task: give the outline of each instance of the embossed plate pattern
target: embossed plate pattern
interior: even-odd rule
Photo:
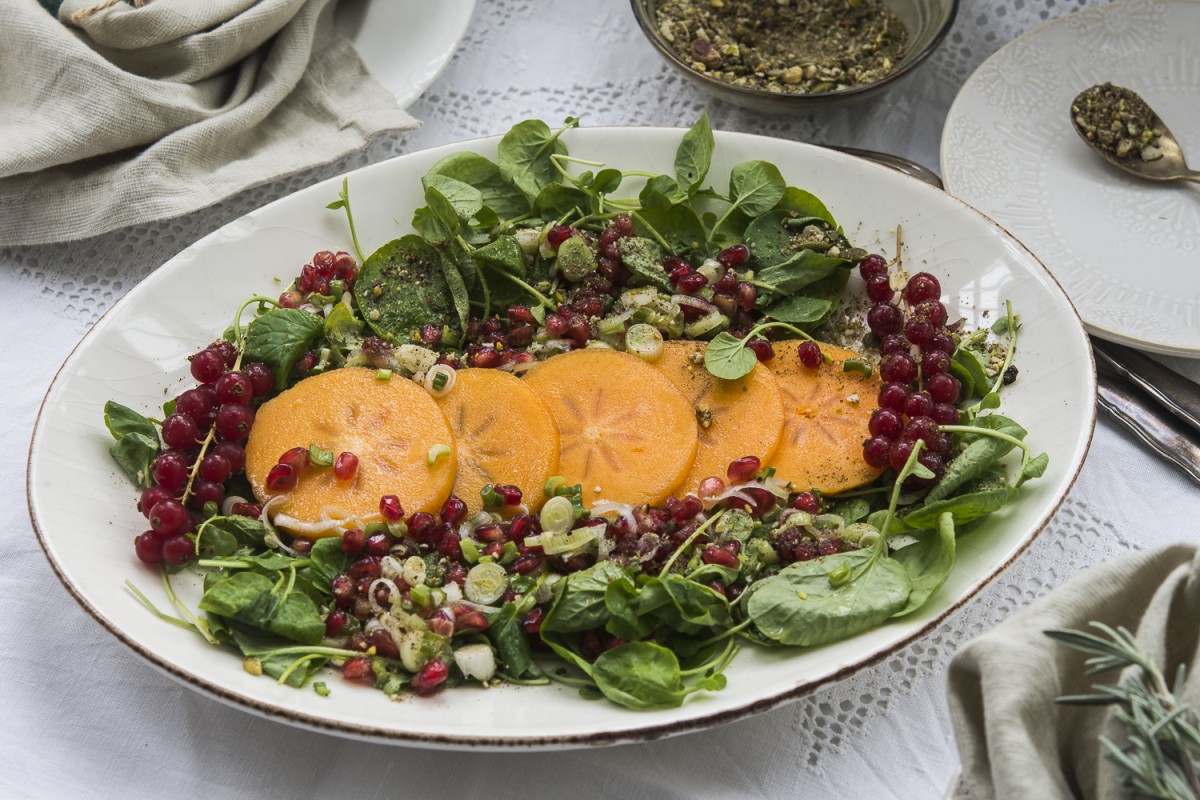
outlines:
[[[981,65],[963,87],[950,110],[941,141],[941,167],[947,190],[994,218],[1031,248],[1063,284],[1089,330],[1099,337],[1149,351],[1200,358],[1200,185],[1150,183],[1120,172],[1096,157],[1071,129],[1069,103],[1083,89],[1108,80],[1139,92],[1168,124],[1193,162],[1200,162],[1200,3],[1187,1],[1127,0],[1054,20],[1009,43]]]

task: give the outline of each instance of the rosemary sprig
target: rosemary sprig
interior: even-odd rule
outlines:
[[[1177,698],[1183,694],[1187,666],[1180,664],[1172,688],[1153,660],[1139,650],[1131,633],[1121,626],[1116,629],[1097,621],[1089,625],[1101,632],[1104,636],[1068,629],[1047,630],[1046,635],[1073,649],[1092,654],[1085,662],[1089,676],[1117,669],[1138,668],[1120,683],[1095,685],[1096,694],[1058,697],[1056,702],[1071,705],[1120,705],[1114,713],[1126,728],[1128,743],[1121,748],[1104,736],[1099,737],[1108,757],[1125,771],[1125,785],[1141,796],[1174,800],[1200,800],[1200,721],[1195,710]]]

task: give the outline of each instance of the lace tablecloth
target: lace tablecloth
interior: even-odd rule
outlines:
[[[0,470],[0,497],[10,510],[0,546],[0,693],[4,747],[0,749],[0,797],[175,797],[531,797],[720,798],[942,797],[958,766],[944,696],[945,665],[957,648],[1081,569],[1126,550],[1156,546],[1195,535],[1200,499],[1193,486],[1103,419],[1078,482],[1052,523],[1014,566],[929,636],[853,677],[789,706],[718,729],[648,744],[551,754],[485,754],[428,752],[353,742],[267,722],[196,694],[149,667],[95,624],[59,586],[38,547],[24,511],[24,455],[41,396],[73,344],[108,307],[170,256],[212,230],[275,198],[351,168],[433,145],[502,132],[520,118],[582,116],[586,124],[687,125],[707,106],[716,128],[891,151],[936,168],[942,122],[957,89],[980,62],[1005,42],[1051,18],[1094,3],[1057,0],[964,0],[949,39],[915,75],[875,105],[787,117],[766,116],[711,103],[663,64],[636,30],[626,2],[481,0],[459,54],[411,112],[425,124],[416,132],[375,142],[361,154],[240,195],[195,215],[62,245],[0,249],[0,292],[13,338],[0,356],[6,386],[0,429],[9,458]]]

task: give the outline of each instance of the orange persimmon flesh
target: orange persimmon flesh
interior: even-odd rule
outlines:
[[[781,443],[770,463],[776,470],[776,478],[793,483],[796,490],[816,490],[826,493],[837,493],[869,483],[882,472],[867,465],[862,456],[863,441],[868,437],[868,421],[877,404],[881,382],[875,374],[870,377],[842,370],[846,360],[859,357],[855,352],[820,342],[821,351],[831,360],[814,369],[803,367],[797,354],[800,340],[774,343],[775,357],[764,365],[769,366],[777,379],[783,397],[785,420]]]
[[[257,498],[265,500],[271,496],[265,486],[267,474],[283,453],[294,447],[317,446],[333,453],[350,452],[358,457],[358,467],[351,480],[337,481],[331,468],[310,465],[302,473],[281,512],[301,522],[318,522],[324,509],[333,508],[354,516],[378,515],[381,496],[397,495],[406,513],[438,511],[450,493],[456,474],[455,437],[443,412],[424,388],[401,377],[378,381],[375,369],[346,367],[306,378],[263,405],[258,411],[246,447],[246,474]],[[450,447],[450,454],[440,456],[432,466],[427,463],[429,452],[436,444]]]
[[[692,406],[680,391],[659,371],[636,356],[607,349],[583,349],[552,357],[528,372],[525,381],[547,403],[560,434],[560,472],[570,484],[581,483],[586,507],[601,499],[634,505],[662,503],[690,473],[697,449],[697,426]]]
[[[706,344],[694,341],[665,342],[662,356],[653,365],[673,382],[691,403],[699,425],[697,454],[692,469],[680,486],[681,492],[694,492],[705,477],[716,476],[724,480],[729,463],[745,456],[757,456],[764,464],[768,463],[780,442],[784,423],[783,403],[780,389],[773,373],[766,367],[757,367],[748,375],[738,380],[727,380],[715,377],[706,369],[703,360]]]
[[[453,429],[457,444],[457,471],[453,491],[472,512],[482,509],[481,491],[485,485],[498,483],[515,485],[521,490],[524,504],[534,511],[543,504],[545,482],[558,472],[560,443],[558,431],[550,411],[540,396],[524,382],[511,374],[493,369],[471,368],[457,371],[453,388],[437,401]]]

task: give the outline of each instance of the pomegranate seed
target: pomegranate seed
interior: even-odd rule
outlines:
[[[738,282],[738,278],[736,273],[731,270],[725,272],[714,284],[714,292],[722,293],[728,295],[734,292]]]
[[[346,451],[339,454],[336,458],[333,465],[333,473],[336,480],[341,481],[349,481],[354,477],[357,471],[359,460],[357,456],[350,452]]]
[[[821,508],[821,502],[818,496],[811,492],[805,491],[799,493],[793,501],[792,508],[812,514],[818,514]]]
[[[520,626],[523,632],[530,635],[535,635],[539,633],[545,616],[545,610],[541,607],[534,607],[521,618]]]
[[[365,556],[350,564],[346,574],[351,578],[356,580],[367,578],[372,581],[381,577],[381,561],[378,557],[372,556]]]
[[[773,359],[775,355],[773,347],[770,342],[765,339],[754,339],[747,342],[747,346],[753,351],[758,361],[764,363]]]
[[[360,652],[366,652],[370,646],[365,633],[360,629],[351,634],[347,645],[347,649],[354,650]]]
[[[343,532],[341,536],[341,550],[350,555],[357,555],[362,552],[366,542],[366,537],[365,533],[362,529],[352,528]]]
[[[196,423],[190,416],[180,413],[175,413],[166,417],[162,425],[162,437],[167,446],[176,449],[188,449],[194,445],[198,437],[198,427]]]
[[[735,286],[734,296],[737,302],[738,307],[744,312],[749,312],[754,309],[757,298],[757,289],[753,284],[746,282],[740,282]]]
[[[535,319],[529,306],[523,305],[514,305],[507,308],[506,315],[510,322],[514,323],[534,323]]]
[[[354,585],[354,579],[344,573],[340,573],[331,578],[331,592],[337,605],[341,608],[345,608],[352,604],[356,595],[356,591]]]
[[[385,628],[376,628],[368,634],[368,642],[375,647],[377,653],[380,657],[396,660],[400,655],[394,639],[391,633]]]
[[[587,343],[591,337],[591,330],[585,318],[579,315],[573,315],[568,319],[567,328],[567,335],[579,345],[583,345]]]
[[[224,356],[215,349],[210,348],[201,351],[191,357],[190,371],[193,377],[199,382],[205,384],[211,384],[217,381],[225,371],[226,366]]]
[[[366,540],[365,549],[368,554],[381,557],[385,556],[389,553],[393,540],[388,534],[380,532],[371,536]]]
[[[162,544],[153,531],[145,531],[134,538],[135,552],[139,560],[146,564],[153,565],[161,563],[163,559]]]
[[[519,557],[513,561],[509,568],[511,572],[523,575],[528,575],[533,573],[540,569],[543,563],[543,558],[536,554],[530,553]]]
[[[567,333],[567,322],[564,317],[557,315],[551,315],[547,317],[545,325],[547,334],[552,338],[562,338]]]
[[[279,305],[283,308],[296,309],[303,305],[304,298],[300,291],[292,290],[287,290],[280,294],[278,300]]]
[[[302,447],[296,447],[290,449],[279,456],[276,463],[290,466],[298,472],[302,471],[310,465],[310,458],[309,449]]]
[[[242,404],[227,404],[220,407],[216,417],[215,424],[217,432],[225,441],[241,441],[247,438],[254,419],[254,411],[251,406]]]
[[[274,493],[291,491],[298,483],[298,474],[295,468],[287,464],[276,464],[269,470],[265,483],[268,491]]]
[[[498,366],[503,362],[500,353],[493,347],[483,347],[469,357],[468,365],[478,368],[494,368]]]
[[[457,560],[461,558],[461,540],[459,535],[455,532],[450,531],[438,539],[436,548],[439,555],[443,556],[452,560]],[[497,543],[496,547],[501,546]]]
[[[749,249],[743,244],[736,244],[719,251],[716,256],[716,259],[720,264],[728,269],[735,269],[748,261],[750,254]]]
[[[738,557],[716,546],[709,545],[703,552],[701,558],[704,563],[722,566],[732,569],[737,569],[740,565]]]
[[[682,525],[694,519],[703,509],[703,505],[699,498],[693,495],[689,495],[677,502],[671,510],[672,517],[677,524]]]
[[[330,638],[334,638],[340,635],[348,620],[347,614],[343,610],[334,609],[327,617],[325,621],[325,635]]]
[[[797,354],[800,361],[803,366],[809,369],[817,369],[822,365],[824,358],[819,346],[815,341],[807,340],[797,346]]]
[[[732,483],[743,483],[751,480],[761,467],[761,460],[756,456],[745,456],[732,461],[727,468],[727,476]]]
[[[832,538],[823,538],[817,541],[817,548],[819,556],[825,556],[835,554],[841,551],[839,540]]]
[[[443,330],[442,326],[432,323],[425,323],[420,328],[419,335],[422,343],[428,347],[437,347],[441,344],[443,336]]]
[[[370,659],[366,657],[356,657],[345,662],[342,667],[342,674],[344,679],[354,681],[374,681],[374,676],[371,666]]]
[[[564,242],[578,233],[575,229],[567,225],[558,225],[549,230],[546,237],[546,242],[551,249],[556,249]]]
[[[231,514],[238,516],[242,516],[254,519],[260,519],[262,509],[261,505],[252,503],[236,503],[231,506]]]
[[[941,297],[941,287],[937,278],[925,271],[914,275],[910,278],[903,291],[904,298],[909,304],[914,306],[926,301],[937,300]]]
[[[864,280],[868,280],[872,277],[886,275],[888,270],[886,260],[881,256],[877,254],[868,254],[859,264],[859,268],[860,274]]]
[[[676,283],[678,290],[683,293],[691,295],[697,292],[708,284],[708,279],[700,272],[691,271],[680,276]]]
[[[399,499],[396,495],[386,495],[381,497],[379,507],[381,513],[388,521],[395,522],[401,520],[404,516],[404,511]]]
[[[718,477],[711,476],[701,481],[698,488],[698,495],[701,500],[709,499],[724,492],[726,487],[724,481]]]
[[[474,533],[474,537],[479,541],[487,543],[499,542],[503,543],[505,536],[503,529],[499,525],[493,524],[484,524],[475,529]]]
[[[425,664],[417,674],[412,677],[411,684],[417,696],[430,696],[436,693],[443,687],[449,674],[449,669],[446,663],[439,659],[432,659]]]
[[[519,514],[510,521],[507,533],[509,540],[518,543],[522,543],[527,536],[536,534],[539,529],[539,525],[535,524],[539,518],[529,514]]]
[[[465,502],[455,495],[451,494],[444,503],[440,511],[439,516],[442,523],[453,525],[457,525],[466,517],[468,509]]]
[[[462,611],[456,611],[454,622],[454,629],[455,633],[466,631],[473,631],[486,630],[488,627],[488,621],[486,616],[480,611],[465,607]]]
[[[407,522],[409,536],[419,543],[430,544],[432,543],[431,535],[436,525],[436,522],[431,514],[424,512],[416,512],[410,516]]]
[[[166,539],[162,543],[162,560],[172,566],[182,566],[192,561],[195,556],[195,543],[185,535],[179,534]]]
[[[441,608],[436,610],[426,619],[426,623],[429,627],[431,631],[440,636],[449,637],[453,635],[454,631],[454,621],[452,613],[447,609]]]

